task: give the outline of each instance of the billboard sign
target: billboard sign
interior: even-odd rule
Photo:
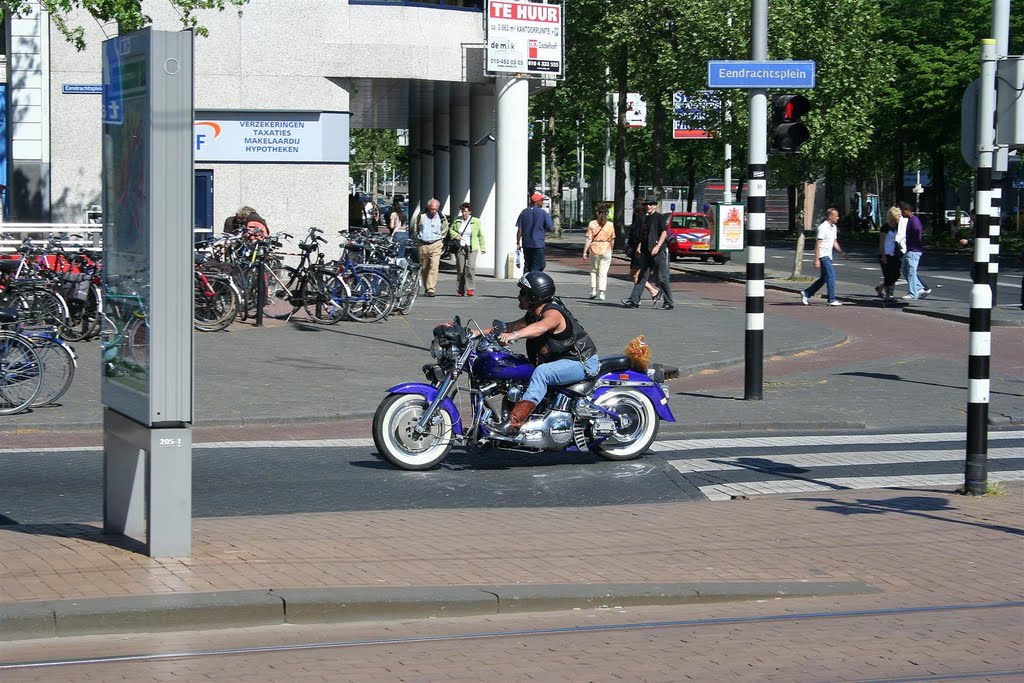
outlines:
[[[674,112],[673,129],[673,139],[707,139],[712,138],[720,118],[721,104],[719,96],[715,91],[707,90],[701,90],[691,94],[676,91],[673,95],[673,108]]]
[[[195,160],[205,162],[317,163],[349,163],[349,114],[339,112],[280,111],[198,111],[193,128]]]
[[[551,78],[562,78],[564,71],[564,30],[562,6],[542,3],[489,0],[485,41],[486,45],[485,70],[489,75],[514,74],[521,77],[528,76]]]
[[[726,252],[741,251],[745,248],[744,241],[745,205],[741,203],[715,203],[715,213],[716,243],[719,251]]]

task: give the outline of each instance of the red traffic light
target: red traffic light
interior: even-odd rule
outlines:
[[[782,94],[773,96],[772,103],[772,117],[771,138],[773,151],[780,153],[793,153],[798,151],[800,146],[809,139],[810,135],[806,126],[799,119],[810,110],[810,104],[805,96],[794,94]]]
[[[773,97],[773,117],[778,119],[777,123],[786,123],[795,121],[809,112],[810,104],[807,98],[801,95],[791,94],[782,94]]]

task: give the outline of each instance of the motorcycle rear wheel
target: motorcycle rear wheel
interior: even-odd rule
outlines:
[[[452,447],[451,437],[453,428],[451,416],[445,410],[438,410],[439,424],[432,425],[429,434],[418,440],[412,434],[413,428],[429,405],[425,398],[417,394],[394,394],[385,398],[378,407],[373,420],[373,438],[379,454],[396,467],[406,470],[426,470],[437,466],[449,453]]]
[[[602,395],[593,402],[626,418],[630,421],[610,436],[591,446],[591,450],[606,459],[616,461],[632,460],[646,452],[656,438],[660,425],[660,419],[654,406],[649,398],[641,392],[627,388],[626,390],[612,390]]]

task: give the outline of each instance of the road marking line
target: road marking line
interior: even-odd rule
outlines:
[[[710,438],[660,441],[652,445],[651,450],[658,452],[677,450],[693,450],[723,448],[748,448],[807,446],[837,446],[845,444],[876,444],[883,443],[887,446],[906,443],[927,443],[947,441],[962,443],[966,440],[964,432],[944,432],[938,433],[884,434],[813,435],[797,436],[722,438]],[[1024,439],[1024,431],[989,431],[988,440]]]
[[[673,468],[682,473],[743,470],[787,475],[786,469],[796,467],[823,467],[959,461],[965,459],[965,450],[922,450],[867,452],[835,452],[734,456],[667,461]],[[1024,447],[990,448],[987,455],[991,459],[1024,458]]]
[[[937,275],[928,274],[930,279],[943,280],[948,280],[969,283],[973,283],[973,280],[969,278],[949,276]],[[1014,288],[1021,288],[1023,285],[1007,282],[1003,279],[1000,279],[999,286],[1004,286]]]
[[[774,494],[831,491],[839,489],[863,489],[957,485],[964,483],[964,476],[961,472],[955,474],[921,475],[886,477],[860,477],[830,478],[809,480],[787,480],[771,482],[770,490]],[[729,500],[734,496],[766,495],[755,487],[753,482],[745,482],[698,487],[700,491],[711,501]],[[995,482],[1024,481],[1024,469],[1015,471],[993,472],[988,473],[988,481]],[[766,482],[756,482],[760,485]]]
[[[964,432],[943,432],[945,433],[918,434],[813,435],[809,436],[722,438],[659,441],[651,445],[651,452],[683,451],[722,448],[756,448],[786,446],[831,446],[860,443],[877,444],[883,439],[887,445],[906,443],[925,443],[947,441],[963,442],[965,438]],[[366,438],[282,441],[234,441],[193,443],[193,449],[263,448],[364,448],[373,446],[373,440]],[[33,447],[0,449],[0,455],[27,453],[95,452],[103,450],[103,446]],[[1000,431],[988,433],[988,441],[1014,439],[1024,439],[1024,431]]]

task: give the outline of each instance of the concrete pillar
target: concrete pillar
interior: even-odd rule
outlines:
[[[421,158],[418,149],[420,143],[419,134],[419,122],[410,116],[408,123],[408,150],[409,166],[408,194],[406,198],[408,202],[409,220],[412,221],[412,216],[420,202],[420,189],[419,184],[421,173]]]
[[[528,204],[528,118],[529,84],[525,79],[502,77],[496,79],[496,132],[497,144],[496,167],[496,197],[495,278],[505,278],[508,255],[514,254],[516,246],[516,220],[519,214]]]
[[[470,154],[469,145],[472,141],[470,137],[470,111],[468,91],[464,88],[453,89],[451,117],[451,148],[450,152],[451,172],[451,202],[453,214],[457,212],[461,203],[470,200],[471,195]]]
[[[470,193],[474,215],[480,218],[488,248],[486,254],[478,254],[477,269],[479,273],[490,272],[495,275],[496,258],[495,203],[496,143],[487,136],[495,137],[495,96],[490,92],[471,94],[471,122],[469,139],[470,143],[470,166],[471,170]],[[504,271],[504,260],[500,269]]]
[[[434,172],[433,177],[434,196],[439,200],[441,213],[449,217],[452,213],[450,190],[450,89],[448,83],[436,83],[433,98],[434,105],[433,126]]]
[[[420,200],[417,209],[420,214],[424,211],[427,201],[435,196],[433,134],[433,123],[430,117],[426,116],[420,123],[420,144],[419,148],[420,158],[420,174],[421,180],[419,185],[420,193]],[[412,234],[416,234],[417,227],[414,223]]]

